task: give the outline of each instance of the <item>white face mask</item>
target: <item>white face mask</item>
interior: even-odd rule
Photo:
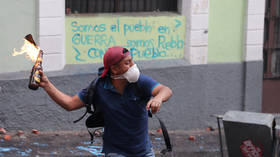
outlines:
[[[111,74],[111,78],[113,79],[127,79],[128,82],[131,83],[137,82],[139,78],[140,74],[140,72],[136,64],[135,64],[129,68],[128,71],[121,75],[116,75],[112,76]]]

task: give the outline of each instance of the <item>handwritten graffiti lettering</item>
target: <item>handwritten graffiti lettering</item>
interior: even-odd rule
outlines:
[[[104,55],[104,50],[95,48],[90,48],[88,51],[88,57],[92,59],[97,58],[98,58],[102,59]]]
[[[148,39],[150,40],[127,40],[127,46],[128,48],[133,47],[154,47],[154,40],[152,39]]]
[[[139,32],[150,33],[152,30],[151,24],[150,26],[146,20],[144,26],[140,20],[137,24],[124,24],[123,27],[124,35],[127,35],[128,33],[135,32]]]
[[[73,35],[72,39],[72,43],[75,45],[85,45],[104,46],[109,47],[111,45],[117,44],[116,43],[112,35],[108,36],[105,34],[87,34],[83,34],[77,33]]]
[[[180,28],[178,27],[182,25],[182,22],[180,20],[176,19],[175,18],[175,22],[178,24],[176,24],[174,29],[173,32],[174,32],[178,29],[176,28]]]
[[[75,32],[104,32],[106,29],[105,24],[94,25],[92,24],[87,24],[83,25],[79,24],[78,23],[77,21],[73,21],[71,24],[72,28],[73,26],[72,31]]]
[[[107,49],[113,46],[122,46],[129,49],[133,59],[138,60],[169,59],[180,58],[184,57],[185,33],[185,16],[166,16],[138,17],[125,16],[113,17],[95,17],[91,16],[87,17],[74,17],[70,16],[66,18],[66,60],[67,64],[86,63],[100,63]]]
[[[157,58],[163,58],[167,56],[167,52],[165,51],[160,50],[157,48],[147,48],[143,50],[138,49],[134,48],[131,48],[130,51],[132,58],[144,58],[148,59]],[[87,55],[81,53],[77,48],[73,46],[73,50],[74,49],[76,53],[75,58],[78,61],[83,62],[87,61],[83,58],[88,58],[91,60],[98,59],[102,59],[106,50],[107,49],[91,48],[87,51]]]
[[[184,41],[182,40],[180,40],[179,35],[178,37],[177,35],[175,40],[173,36],[172,35],[168,41],[165,36],[161,35],[159,35],[158,38],[158,48],[160,48],[168,50],[176,48],[177,49],[182,49],[184,45]]]
[[[117,19],[117,24],[113,24],[111,25],[110,30],[113,32],[120,32],[120,28],[119,19]]]
[[[81,57],[81,53],[80,52],[77,48],[73,46],[74,51],[75,49],[76,54],[75,59],[78,61],[84,62],[86,60],[79,58]]]
[[[159,26],[158,28],[158,32],[164,34],[169,34],[170,32],[170,28],[165,26]]]
[[[134,59],[134,57],[141,58],[162,58],[166,57],[167,53],[166,55],[166,51],[162,51],[157,48],[146,48],[146,49],[142,51],[135,48],[132,48],[130,49],[131,55]]]

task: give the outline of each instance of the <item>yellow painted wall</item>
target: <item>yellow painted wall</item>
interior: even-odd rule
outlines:
[[[214,63],[237,62],[241,62],[243,59],[243,53],[245,44],[244,38],[244,34],[246,34],[245,27],[244,29],[245,24],[244,24],[246,16],[246,8],[247,10],[246,4],[249,2],[242,0],[215,0],[210,2],[209,26],[208,43],[208,63]]]
[[[162,16],[140,17],[125,16],[113,17],[103,16],[105,17],[95,17],[91,16],[85,17],[66,16],[66,63],[69,64],[94,63],[102,62],[103,55],[109,47],[116,46],[122,46],[128,48],[135,60],[143,60],[166,59],[183,58],[184,54],[185,32],[185,16]]]

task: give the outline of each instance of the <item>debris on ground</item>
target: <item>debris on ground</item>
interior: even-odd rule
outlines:
[[[104,133],[104,130],[102,129],[98,129],[94,131],[94,136],[98,137],[102,137]]]
[[[214,131],[215,129],[214,128],[210,126],[211,127],[207,127],[206,130],[207,131]]]
[[[18,130],[17,135],[19,138],[24,139],[27,137],[24,135],[24,131],[20,130]]]
[[[6,134],[5,136],[4,134],[4,140],[9,141],[11,140],[11,136]]]
[[[195,139],[195,137],[193,136],[189,136],[189,138],[188,139],[192,141],[196,140]]]
[[[18,136],[22,136],[24,133],[24,131],[20,130],[18,130],[17,134]]]
[[[0,134],[6,134],[7,133],[5,129],[4,128],[0,128]]]
[[[37,134],[39,134],[39,131],[35,129],[32,129],[32,133]]]
[[[162,129],[160,128],[158,129],[157,130],[158,133],[162,133]]]
[[[87,131],[40,131],[40,137],[32,132],[28,131],[15,131],[9,130],[8,134],[0,134],[0,157],[53,157],[51,156],[58,157],[84,157],[93,156],[104,157],[104,154],[102,152],[102,144],[103,142],[102,137],[95,137],[92,145]],[[220,156],[219,135],[217,130],[209,132],[204,129],[203,130],[187,131],[177,131],[169,130],[169,136],[173,147],[173,151],[166,154],[165,157],[169,157],[173,156],[180,157],[184,157],[188,156],[195,157],[213,157]],[[166,148],[165,142],[162,133],[157,132],[157,129],[149,131],[152,146],[153,146],[156,156],[157,157],[162,157],[162,154],[160,152]],[[190,140],[189,141],[189,137],[194,138],[194,141]],[[6,137],[8,140],[5,139],[4,135],[10,135]],[[22,136],[17,136],[22,133],[23,132]]]

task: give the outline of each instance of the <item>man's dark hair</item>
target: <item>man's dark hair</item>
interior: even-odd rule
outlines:
[[[123,49],[123,54],[129,52],[128,49],[124,48]]]

